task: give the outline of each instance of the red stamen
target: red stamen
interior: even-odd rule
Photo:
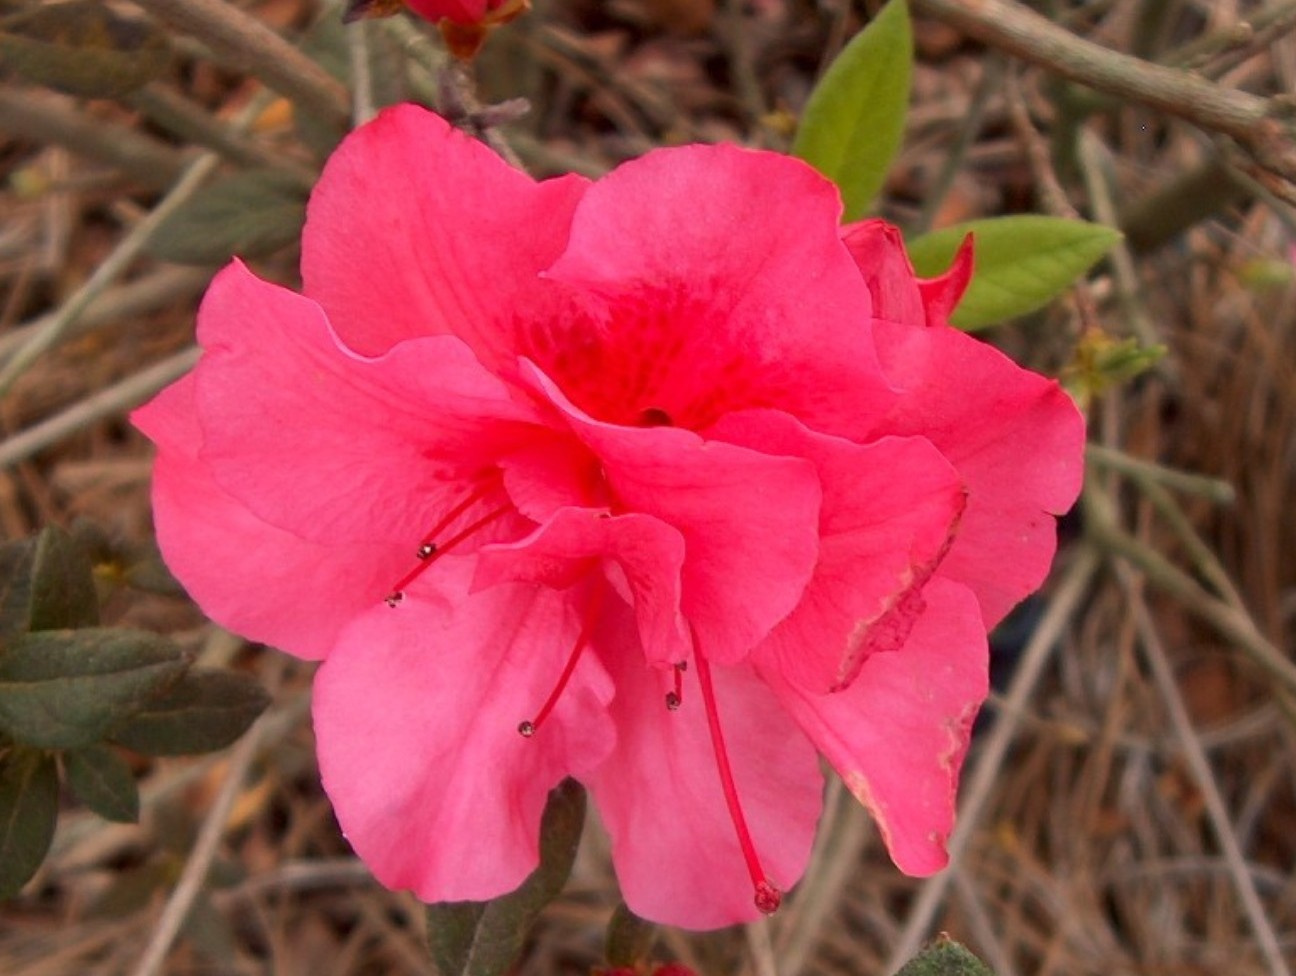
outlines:
[[[682,704],[683,698],[682,677],[687,668],[687,661],[680,661],[673,666],[674,689],[666,694],[665,701],[667,709],[673,711],[678,710]]]
[[[513,511],[512,507],[506,505],[494,510],[478,519],[443,543],[439,544],[426,541],[420,545],[418,552],[420,563],[398,580],[384,601],[390,606],[395,607],[403,601],[405,588],[440,558],[450,552],[460,543],[490,523]],[[468,506],[461,503],[460,513]]]
[[[580,632],[557,683],[534,719],[521,721],[517,728],[520,735],[528,738],[532,737],[552,711],[574,672],[575,667],[585,649],[588,645],[601,608],[601,590],[597,590],[593,596]]]
[[[768,879],[763,870],[742,810],[726,749],[708,662],[701,650],[694,634],[694,658],[710,734],[725,800],[754,888],[754,901],[760,911],[768,915],[777,910],[781,901],[781,893]]]

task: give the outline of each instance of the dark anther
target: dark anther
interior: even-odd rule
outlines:
[[[648,407],[641,411],[639,417],[639,425],[645,427],[674,426],[673,418],[667,411],[658,407]]]

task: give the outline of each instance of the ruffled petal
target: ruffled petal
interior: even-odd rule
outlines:
[[[612,631],[599,651],[618,687],[611,711],[616,724],[616,745],[605,763],[585,778],[612,841],[612,855],[622,895],[633,912],[651,920],[688,929],[708,929],[760,918],[753,901],[753,888],[723,794],[697,683],[686,680],[682,708],[668,712],[662,701],[669,684],[661,673],[644,667],[623,636],[631,622],[625,620],[621,637]],[[813,747],[779,708],[770,691],[745,668],[713,668],[714,683],[736,786],[755,846],[769,879],[783,891],[795,884],[806,868],[821,804],[822,780]]]
[[[570,403],[552,381],[531,364],[524,364],[523,375],[560,410],[576,435],[599,458],[611,496],[613,513],[634,512],[658,518],[680,532],[684,540],[682,608],[714,662],[735,664],[799,603],[818,556],[818,531],[821,494],[813,465],[799,458],[776,457],[717,441],[706,441],[690,431],[667,427],[629,428],[597,422]]]
[[[1056,546],[1055,516],[1064,513],[1078,496],[1083,474],[1084,419],[1069,396],[1055,382],[1021,368],[991,346],[950,328],[923,328],[878,321],[874,330],[885,367],[905,395],[873,429],[873,434],[923,435],[936,445],[957,470],[968,488],[968,503],[953,545],[938,573],[967,586],[979,597],[986,628],[993,627],[1016,603],[1039,586],[1047,574]]]
[[[888,438],[866,445],[811,432],[790,416],[769,410],[730,415],[706,433],[710,436],[778,455],[802,457],[814,463],[824,495],[820,519],[820,556],[805,595],[791,615],[777,626],[766,641],[786,678],[817,694],[839,690],[853,681],[869,655],[901,647],[922,607],[921,590],[947,552],[966,502],[960,475],[931,443],[921,437]]]
[[[868,329],[869,293],[836,229],[841,206],[835,187],[804,163],[782,155],[723,146],[691,146],[651,153],[622,166],[587,190],[573,217],[569,247],[546,275],[602,297],[602,317],[592,326],[582,323],[566,341],[530,355],[580,408],[601,420],[624,425],[666,416],[675,425],[700,430],[728,411],[768,406],[793,413],[815,429],[838,433],[855,429],[860,415],[883,409],[892,395],[878,367]]]
[[[158,543],[169,568],[211,619],[251,640],[267,643],[305,659],[320,659],[330,650],[341,628],[359,611],[375,604],[409,555],[406,546],[353,544],[328,546],[304,540],[262,521],[215,483],[208,468],[198,459],[202,438],[194,403],[194,377],[190,373],[133,414],[131,419],[159,447],[153,477],[153,515]]]
[[[595,655],[583,654],[554,711],[531,739],[518,735],[518,721],[532,717],[552,690],[580,629],[578,607],[569,596],[533,585],[502,586],[469,597],[467,589],[471,560],[449,559],[438,571],[438,588],[423,587],[395,610],[382,607],[356,619],[316,676],[313,709],[322,779],[348,841],[382,883],[393,889],[410,889],[424,902],[489,899],[515,889],[537,865],[539,824],[548,792],[567,775],[582,775],[605,759],[615,736],[605,712],[613,689]]]
[[[937,278],[919,279],[909,261],[899,229],[884,220],[871,219],[844,226],[841,231],[842,239],[855,260],[873,299],[873,315],[877,318],[907,324],[947,325],[949,317],[966,290],[973,272],[973,240],[970,234],[965,238],[948,270]]]
[[[374,356],[411,337],[444,334],[459,335],[485,363],[494,363],[503,350],[515,351],[514,310],[532,305],[531,292],[544,285],[537,276],[565,247],[571,213],[589,181],[574,175],[539,183],[505,163],[492,151],[423,108],[407,104],[385,109],[370,123],[351,133],[329,160],[309,203],[302,245],[302,272],[305,293],[323,306],[339,336],[355,351]]]
[[[929,875],[947,864],[946,842],[953,826],[958,778],[976,713],[987,693],[988,650],[975,598],[965,587],[936,578],[924,590],[926,606],[902,650],[868,657],[856,681],[844,691],[826,695],[808,694],[782,677],[778,663],[760,655],[756,660],[758,671],[770,685],[782,706],[796,721],[842,777],[847,787],[874,814],[895,865],[909,875]]]
[[[318,304],[260,280],[237,261],[214,279],[199,312],[199,338],[206,351],[196,369],[196,405],[204,439],[201,456],[218,484],[265,521],[304,538],[321,542],[405,543],[410,548],[495,460],[527,438],[533,413],[512,401],[505,385],[482,369],[463,342],[449,335],[410,340],[376,361],[356,356],[337,343]]]
[[[648,661],[665,667],[688,658],[691,646],[680,607],[681,570],[685,554],[685,541],[678,531],[654,517],[637,514],[614,516],[585,509],[563,509],[528,537],[511,544],[488,545],[480,550],[474,588],[481,589],[507,581],[539,582],[552,587],[565,587],[590,573],[600,562],[621,598],[633,608],[639,637]]]

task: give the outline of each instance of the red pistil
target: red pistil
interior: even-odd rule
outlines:
[[[682,704],[683,698],[682,677],[687,668],[687,661],[680,661],[673,666],[674,689],[666,694],[665,701],[667,709],[673,711],[678,710]]]
[[[566,687],[583,652],[588,645],[601,608],[601,591],[597,590],[592,598],[580,632],[559,678],[555,686],[534,719],[521,721],[516,729],[521,736],[529,738],[533,736],[552,711]]]
[[[781,893],[768,879],[763,870],[742,810],[725,745],[709,665],[694,636],[694,656],[702,697],[722,788],[728,809],[754,888],[754,901],[760,911],[768,915],[777,910],[781,901]]]

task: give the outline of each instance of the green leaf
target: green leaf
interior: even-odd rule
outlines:
[[[442,976],[499,976],[510,969],[520,954],[528,931],[541,910],[560,892],[571,871],[585,816],[585,792],[579,785],[567,779],[550,794],[541,824],[540,865],[517,890],[488,902],[462,902],[431,905],[427,909],[428,937],[435,963]]]
[[[29,749],[14,749],[0,761],[0,899],[13,897],[36,872],[48,851],[56,825],[58,806],[58,779],[56,763],[52,755]]]
[[[112,740],[138,752],[154,756],[202,753],[224,748],[238,738],[269,704],[270,697],[253,677],[239,672],[194,667],[166,691],[152,699],[109,735]]]
[[[46,526],[38,538],[32,575],[32,588],[30,610],[30,630],[36,631],[97,626],[99,622],[98,599],[93,576],[93,568],[88,558],[67,532],[56,526]]]
[[[150,22],[137,17],[124,18],[101,0],[75,0],[68,2],[37,6],[5,16],[0,22],[0,62],[27,80],[75,95],[112,99],[136,90],[162,74],[168,68],[171,52],[165,33]]]
[[[1039,309],[1068,289],[1121,239],[1119,232],[1102,225],[1077,220],[1035,215],[1019,215],[966,222],[924,235],[907,244],[908,254],[919,276],[934,277],[947,269],[964,237],[970,232],[974,235],[974,274],[970,286],[950,320],[957,327],[972,331]]]
[[[139,794],[130,766],[116,750],[104,745],[93,745],[64,753],[63,760],[68,785],[78,800],[95,813],[109,821],[124,823],[136,823],[139,817]]]
[[[119,629],[89,628],[78,630],[54,630],[19,636],[0,652],[0,726],[17,740],[31,746],[52,749],[76,749],[99,742],[111,726],[119,724],[143,707],[150,698],[177,680],[189,665],[178,647],[155,634]]]
[[[299,239],[305,218],[305,199],[300,185],[294,176],[275,170],[248,170],[213,183],[176,211],[160,226],[148,244],[148,250],[155,257],[176,263],[213,266],[225,263],[231,256],[258,257],[267,255]]]
[[[899,970],[896,976],[994,976],[993,972],[963,946],[945,936],[941,936],[922,950]]]
[[[29,627],[32,583],[31,576],[35,559],[36,543],[34,539],[21,539],[0,545],[0,640],[27,631]]]
[[[811,164],[840,188],[848,221],[862,217],[885,182],[886,174],[902,143],[909,98],[913,58],[912,30],[905,0],[891,0],[870,23],[842,50],[812,93],[804,109],[791,153]]]

